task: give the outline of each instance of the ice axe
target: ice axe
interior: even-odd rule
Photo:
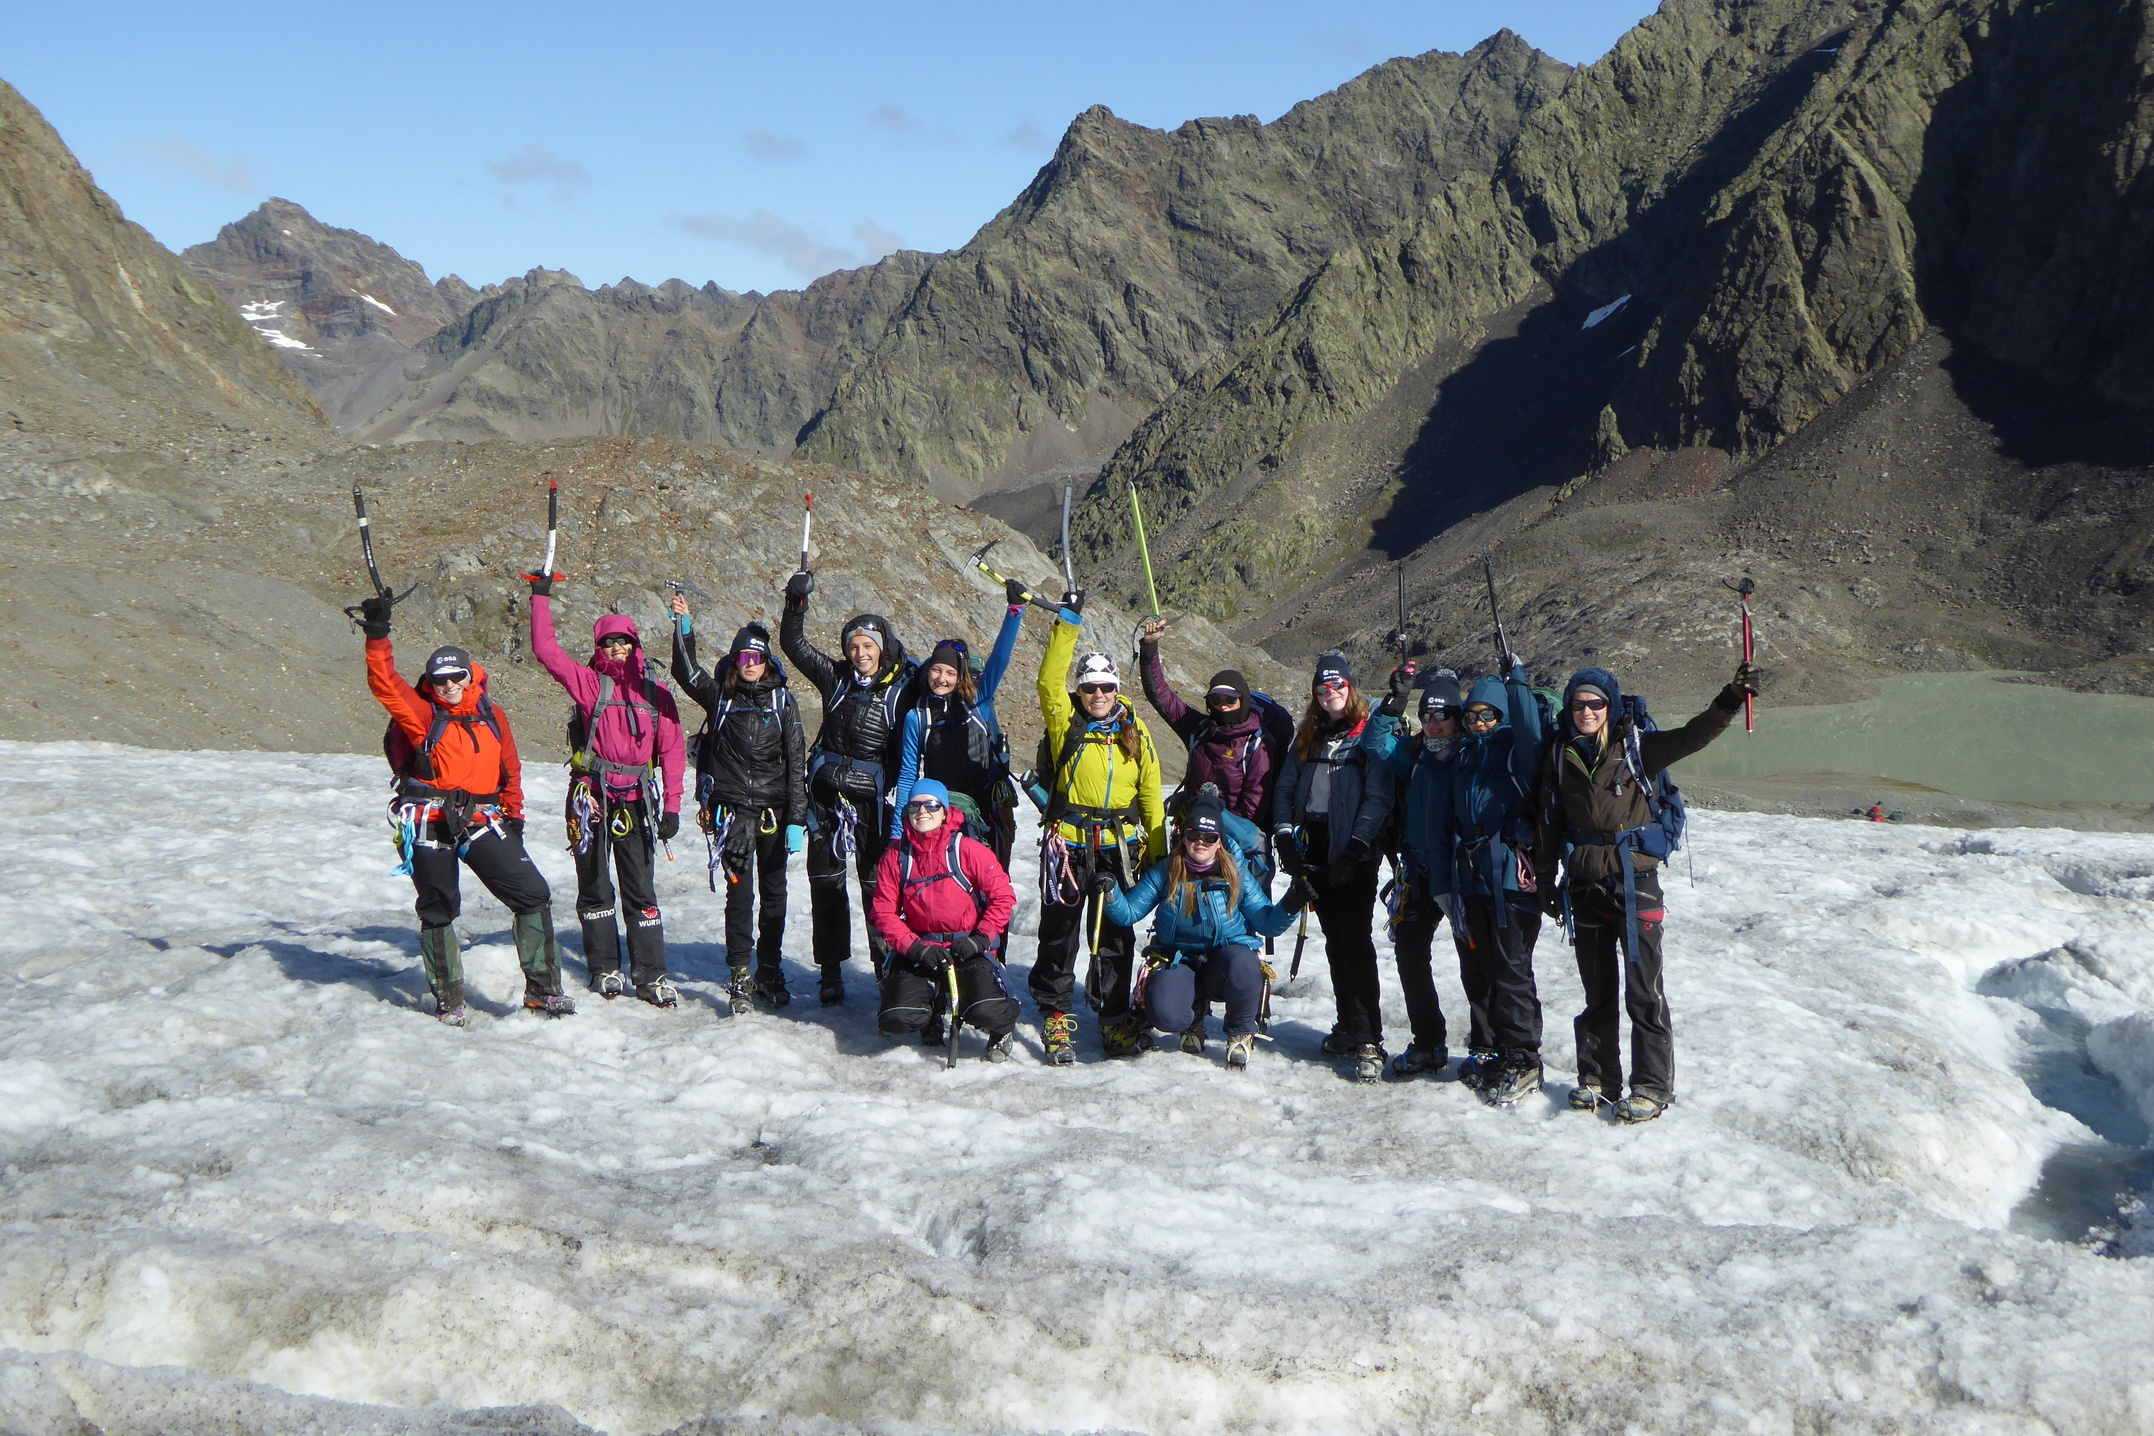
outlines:
[[[963,567],[964,571],[977,571],[996,583],[1006,586],[1012,581],[987,563],[986,556],[1001,540],[996,539],[990,541],[972,554]],[[1059,612],[1059,605],[1026,591],[1024,602],[1054,612]]]
[[[416,588],[416,583],[401,594],[395,594],[385,585],[380,575],[371,539],[371,530],[362,489],[355,483],[352,493],[359,531],[364,563],[376,597],[388,600],[391,607],[409,596]],[[345,608],[346,615],[356,621],[360,615],[360,607],[355,605]]]
[[[1066,483],[1061,512],[1061,530],[1062,560],[1065,576],[1066,592],[1074,593],[1076,589],[1071,556],[1070,539],[1070,521],[1073,486]]]
[[[547,535],[544,562],[538,574],[528,573],[521,576],[528,581],[544,578],[555,581],[566,576],[554,570],[558,533],[558,480],[549,476]]]
[[[1150,606],[1149,616],[1156,618],[1162,615],[1154,577],[1140,501],[1135,485],[1131,483],[1128,490],[1133,516],[1135,532],[1145,575]]]
[[[1396,572],[1397,590],[1398,625],[1388,637],[1391,645],[1396,648],[1403,661],[1411,656],[1411,640],[1407,630],[1407,608],[1404,566],[1403,559]]]
[[[1484,571],[1492,617],[1495,627],[1495,637],[1504,671],[1508,673],[1510,669],[1516,666],[1518,661],[1513,653],[1501,618],[1494,579],[1492,553],[1483,553]]]
[[[800,555],[799,572],[808,572],[809,568],[812,526],[812,490],[804,494],[804,516]]]
[[[1746,666],[1752,663],[1754,655],[1754,637],[1750,599],[1756,588],[1751,576],[1746,575],[1737,583],[1729,583],[1723,579],[1723,586],[1739,594],[1741,618],[1742,661]],[[1755,697],[1746,693],[1744,703],[1745,733],[1754,732]]]

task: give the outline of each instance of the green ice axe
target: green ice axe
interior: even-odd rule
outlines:
[[[1129,487],[1129,497],[1133,513],[1136,535],[1142,559],[1151,608],[1149,617],[1160,617],[1161,611],[1138,494],[1133,483]]]

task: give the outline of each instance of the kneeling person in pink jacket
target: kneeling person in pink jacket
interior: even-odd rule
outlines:
[[[684,746],[677,708],[670,690],[646,677],[643,653],[633,619],[617,614],[602,615],[594,625],[595,652],[587,665],[575,662],[557,643],[550,607],[550,576],[532,577],[532,652],[573,699],[580,740],[572,757],[566,822],[578,876],[577,907],[591,989],[608,1000],[624,994],[616,892],[608,861],[619,880],[618,901],[627,931],[630,977],[637,997],[663,1008],[677,1007],[677,992],[668,978],[662,920],[655,893],[654,864],[657,844],[677,834],[683,781]]]
[[[964,815],[950,807],[947,788],[933,779],[915,783],[903,812],[904,834],[881,857],[871,912],[874,928],[892,950],[882,986],[879,1028],[888,1037],[921,1032],[924,1045],[938,1045],[945,1040],[940,1004],[949,964],[956,963],[958,995],[948,1039],[955,1042],[959,1025],[970,1023],[988,1037],[986,1061],[1007,1061],[1019,1007],[1005,989],[996,952],[1015,907],[1014,889],[991,848],[963,834]]]

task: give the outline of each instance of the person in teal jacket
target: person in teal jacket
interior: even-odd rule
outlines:
[[[1022,597],[1011,600],[993,648],[976,676],[971,670],[969,649],[962,639],[948,637],[938,642],[919,672],[920,690],[904,719],[890,836],[894,842],[900,835],[901,816],[915,784],[924,779],[942,782],[961,810],[968,810],[968,831],[991,847],[1007,872],[1014,835],[1014,790],[1010,787],[1008,745],[995,710],[996,693],[1013,655],[1026,603]],[[1019,595],[1025,591],[1013,579],[1008,586]]]
[[[1152,911],[1158,914],[1147,950],[1143,1005],[1154,1030],[1181,1033],[1184,1052],[1203,1054],[1205,1011],[1210,1001],[1223,1001],[1228,1067],[1246,1068],[1253,1045],[1266,977],[1259,951],[1262,939],[1284,932],[1300,909],[1307,887],[1296,881],[1280,904],[1268,903],[1255,883],[1247,880],[1225,835],[1224,802],[1212,785],[1205,785],[1185,808],[1168,862],[1152,865],[1132,887],[1110,894],[1106,912],[1112,922],[1132,926]]]
[[[1540,1088],[1542,1019],[1531,960],[1541,921],[1537,895],[1542,878],[1534,872],[1535,816],[1533,796],[1548,735],[1546,722],[1523,665],[1513,660],[1507,677],[1477,679],[1466,701],[1464,728],[1449,774],[1449,803],[1441,809],[1437,846],[1426,852],[1432,875],[1440,864],[1452,892],[1454,929],[1480,955],[1487,982],[1489,1039],[1499,1055],[1494,1065],[1470,1060],[1460,1077],[1494,1105],[1510,1107]]]

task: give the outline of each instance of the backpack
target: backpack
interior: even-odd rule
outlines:
[[[963,835],[962,830],[952,829],[945,855],[947,873],[936,877],[949,876],[974,902],[977,916],[985,914],[989,903],[965,873],[960,861],[960,851]],[[911,841],[902,841],[899,856],[899,871],[900,883],[897,906],[900,917],[904,915],[905,897],[914,884],[911,876],[913,855]],[[922,885],[937,878],[921,879]]]
[[[1261,743],[1272,759],[1269,771],[1270,780],[1275,782],[1294,737],[1296,722],[1283,704],[1262,691],[1251,690],[1248,701],[1258,717],[1258,726],[1251,742],[1243,748],[1240,759],[1243,779],[1246,785],[1256,745]],[[1198,744],[1211,740],[1216,720],[1208,717],[1194,730],[1186,741],[1186,749],[1193,754]],[[1187,799],[1178,793],[1170,803],[1170,812],[1175,804]]]
[[[610,675],[601,674],[599,694],[588,723],[580,705],[573,705],[566,729],[567,746],[572,754],[583,754],[589,739],[589,730],[601,712],[612,706],[635,707],[631,699],[614,697],[614,684]],[[653,721],[656,722],[656,690],[663,689],[670,691],[659,677],[664,672],[655,659],[646,656],[642,698],[653,711]]]
[[[1687,825],[1687,812],[1682,795],[1665,768],[1648,783],[1644,778],[1638,735],[1658,730],[1642,696],[1626,692],[1621,697],[1621,716],[1626,720],[1623,759],[1646,801],[1653,821],[1636,830],[1638,850],[1663,861],[1682,845]]]
[[[415,747],[393,720],[386,726],[382,741],[384,755],[392,770],[393,780],[398,783],[410,779],[431,783],[434,777],[431,756],[450,723],[459,724],[467,728],[482,721],[499,743],[503,741],[502,729],[489,698],[482,691],[474,714],[468,717],[456,716],[429,698],[433,716],[424,742]]]

